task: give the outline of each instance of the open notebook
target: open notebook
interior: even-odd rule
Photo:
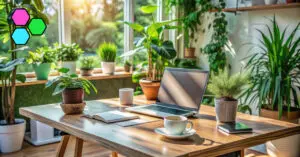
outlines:
[[[117,111],[115,110],[116,111],[111,111],[99,113],[91,115],[88,114],[84,116],[86,117],[102,121],[106,123],[111,123],[125,121],[135,119],[139,119],[139,117],[135,115],[130,113]]]

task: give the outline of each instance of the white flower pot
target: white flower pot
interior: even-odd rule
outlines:
[[[278,4],[277,3],[277,1],[279,0],[265,0],[265,4],[268,5]]]
[[[300,155],[300,149],[299,151],[300,145],[300,135],[294,135],[288,137],[270,141],[266,143],[266,147],[268,155],[272,157],[299,157]]]
[[[218,122],[234,122],[236,119],[236,115],[238,103],[238,101],[226,101],[222,99],[216,99],[215,97],[215,107],[216,117]]]
[[[69,72],[67,73],[72,74],[76,74],[76,61],[65,61],[63,62],[62,63],[62,67],[64,68],[68,68],[69,70]]]
[[[115,62],[101,62],[102,70],[104,74],[113,74],[115,70]]]
[[[11,125],[0,125],[0,152],[3,153],[9,153],[21,150],[25,133],[26,121],[22,119],[16,119],[17,124]]]

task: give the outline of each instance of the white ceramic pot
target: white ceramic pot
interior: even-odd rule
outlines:
[[[3,153],[8,153],[15,152],[21,150],[25,133],[26,121],[22,119],[16,119],[17,124],[11,125],[0,125],[0,152]]]
[[[104,74],[113,74],[115,70],[115,62],[101,62],[102,70]]]
[[[62,67],[64,68],[68,68],[69,70],[69,72],[67,73],[72,74],[76,74],[76,61],[65,61],[63,62],[62,63]]]
[[[266,147],[268,155],[272,157],[300,157],[300,135],[295,135],[284,138],[283,138],[276,140],[270,141],[266,143]]]
[[[238,101],[225,101],[222,99],[216,99],[215,97],[215,109],[217,121],[222,122],[234,122],[236,119],[236,115],[238,103]]]
[[[265,4],[268,5],[278,4],[277,3],[277,1],[279,0],[265,0]]]

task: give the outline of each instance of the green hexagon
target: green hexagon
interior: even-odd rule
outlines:
[[[32,20],[31,18],[30,24],[29,22],[28,28],[31,34],[34,35],[40,36],[41,35],[45,32],[47,26],[46,25],[44,21],[42,20],[44,19],[38,18],[33,18]]]

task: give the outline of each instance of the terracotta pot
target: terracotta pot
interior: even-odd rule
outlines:
[[[131,66],[125,65],[124,66],[124,71],[126,72],[130,72]]]
[[[69,115],[70,114],[81,114],[83,112],[86,105],[86,104],[84,101],[83,103],[71,104],[62,104],[60,105],[64,113]]]
[[[237,100],[229,101],[227,101],[223,99],[216,99],[215,97],[215,109],[217,121],[222,122],[235,122],[236,118],[236,117],[238,102]]]
[[[81,76],[92,76],[93,74],[93,69],[81,69],[80,73],[81,71]]]
[[[184,58],[195,58],[195,48],[185,48],[184,53]]]
[[[79,88],[75,89],[65,89],[62,94],[63,102],[63,104],[74,104],[83,103],[84,93],[83,89],[82,88]]]
[[[269,156],[274,157],[293,157],[300,156],[300,149],[299,151],[300,143],[300,135],[295,135],[271,141],[270,141],[266,143],[266,148]],[[286,121],[296,123],[298,123],[300,115],[300,109],[292,108],[291,107],[291,112],[288,112],[284,111],[281,119],[279,120]],[[274,111],[265,109],[261,109],[260,114],[260,116],[272,119],[274,119],[278,120],[279,116],[278,115],[278,111]]]
[[[160,85],[160,82],[149,81],[147,80],[141,79],[139,82],[140,85],[147,100],[156,100],[157,98]]]

